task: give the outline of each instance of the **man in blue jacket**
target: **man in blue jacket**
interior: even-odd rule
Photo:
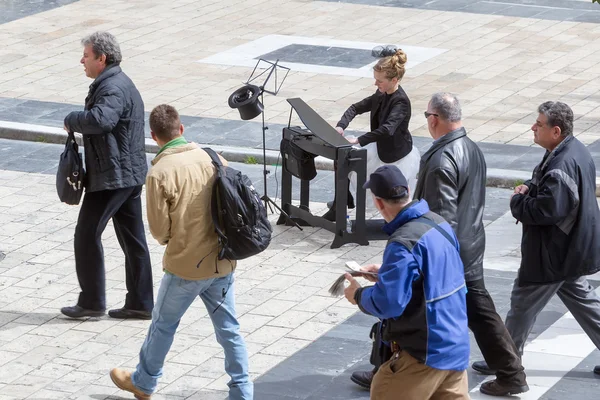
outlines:
[[[464,272],[457,239],[450,225],[440,216],[430,211],[426,200],[410,201],[407,179],[397,167],[385,165],[377,169],[363,186],[372,190],[375,205],[387,223],[383,229],[391,236],[384,252],[382,265],[366,266],[363,270],[377,273],[375,286],[363,287],[347,273],[346,278],[351,284],[345,289],[345,296],[353,304],[357,304],[362,311],[383,320],[383,339],[391,343],[393,357],[380,367],[374,377],[371,389],[371,400],[397,400],[400,392],[404,400],[421,400],[433,398],[455,399],[469,399],[466,369],[469,361],[469,339],[466,306]]]

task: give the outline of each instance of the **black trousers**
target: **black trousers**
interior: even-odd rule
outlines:
[[[520,354],[502,320],[496,311],[493,300],[485,286],[484,279],[465,282],[468,290],[466,297],[467,313],[469,327],[473,333],[482,354],[489,367],[496,370],[496,376],[499,382],[522,385],[526,385],[526,377],[521,361]],[[391,351],[387,349],[376,349],[375,342],[370,361],[376,370],[391,357]],[[382,346],[388,347],[384,343]]]
[[[496,371],[497,380],[504,383],[514,383],[520,385],[526,385],[526,377],[519,352],[503,321],[496,311],[493,300],[485,286],[484,279],[466,282],[468,291],[466,296],[468,323],[480,350],[488,366]]]
[[[143,225],[141,197],[142,186],[85,193],[76,228],[74,241],[76,270],[81,290],[77,304],[83,308],[93,310],[106,310],[104,253],[101,238],[108,222],[112,218],[117,238],[125,256],[126,282],[127,292],[124,308],[136,310],[151,311],[153,307],[153,290],[151,262]]]

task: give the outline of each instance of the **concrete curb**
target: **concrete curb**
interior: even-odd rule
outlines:
[[[25,141],[59,144],[64,144],[68,134],[62,129],[39,125],[0,121],[0,138]],[[527,171],[489,168],[487,172],[487,186],[503,188],[513,188],[531,177],[531,172]],[[209,145],[198,144],[204,147],[209,147],[221,154],[229,161],[247,163],[251,158],[253,163],[263,163],[263,153],[262,149],[235,147],[231,146]],[[320,170],[333,170],[333,161],[323,157],[319,156],[315,158],[316,168]],[[278,151],[267,150],[265,154],[267,164],[281,164],[281,158]],[[146,138],[146,152],[156,154],[159,148],[153,140]],[[596,196],[600,198],[600,178],[596,178]],[[80,134],[76,134],[77,142],[82,146],[82,138]]]

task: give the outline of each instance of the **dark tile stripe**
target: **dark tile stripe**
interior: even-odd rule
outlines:
[[[0,0],[0,24],[5,23],[59,7],[76,2],[77,0]]]
[[[185,137],[190,140],[199,143],[241,147],[262,148],[262,130],[260,122],[188,116],[183,115],[181,119],[186,129]],[[68,104],[30,100],[24,100],[0,97],[0,120],[57,127],[62,127],[64,118],[70,111],[81,110],[82,106]],[[531,172],[543,156],[544,150],[538,147],[479,142],[478,144],[484,153],[488,168],[521,170]],[[266,148],[272,150],[279,150],[282,130],[285,125],[279,124],[268,124],[269,128],[266,132]],[[432,138],[414,137],[414,144],[422,154],[431,146]],[[599,172],[600,170],[600,140],[589,146]],[[150,138],[148,118],[150,112],[146,112],[146,137]],[[361,133],[349,130],[347,134],[356,135]],[[468,119],[465,123],[468,130]]]
[[[370,5],[444,11],[465,12],[481,14],[510,16],[526,18],[536,18],[549,20],[600,23],[600,5],[587,2],[556,0],[482,0],[478,1],[460,0],[335,0],[323,0],[335,2],[341,1],[349,3]]]

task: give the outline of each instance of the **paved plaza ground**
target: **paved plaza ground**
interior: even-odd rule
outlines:
[[[464,104],[464,113],[471,137],[477,141],[531,145],[530,127],[534,121],[536,107],[543,101],[560,99],[571,105],[576,114],[575,134],[587,145],[600,139],[600,68],[600,6],[577,0],[555,1],[530,0],[528,8],[538,8],[539,14],[564,16],[564,20],[527,17],[521,0],[513,0],[513,16],[507,16],[492,10],[494,2],[478,2],[492,5],[486,13],[460,12],[469,1],[453,0],[429,2],[421,8],[405,8],[402,1],[361,0],[348,2],[328,2],[305,0],[232,0],[218,1],[176,0],[167,2],[155,0],[1,1],[0,7],[10,10],[0,28],[0,97],[81,106],[90,83],[78,62],[81,56],[79,41],[84,34],[103,29],[113,32],[120,41],[124,56],[123,67],[139,88],[148,109],[163,102],[173,104],[185,115],[239,121],[239,114],[227,106],[227,98],[250,74],[256,58],[279,49],[280,62],[292,69],[278,96],[265,96],[266,118],[271,123],[287,124],[290,108],[285,98],[300,97],[331,123],[335,123],[348,106],[372,93],[374,89],[370,66],[375,60],[363,54],[376,44],[396,44],[407,50],[409,65],[402,84],[411,99],[413,111],[410,127],[415,136],[428,137],[423,111],[431,94],[441,90],[457,92]],[[341,67],[338,61],[323,55],[323,48],[335,47],[348,50],[337,55],[348,61],[348,67]],[[368,117],[363,115],[350,126],[357,130],[368,130]],[[577,22],[568,17],[572,9],[594,22]],[[50,10],[16,19],[19,10],[42,11],[53,6]],[[299,57],[293,44],[302,44],[307,47]],[[28,106],[16,113],[28,115]],[[412,7],[418,7],[421,1],[411,1]],[[16,118],[3,114],[1,120]],[[438,10],[443,2],[445,9],[458,12]]]
[[[187,137],[199,143],[250,151],[263,145],[259,121],[243,121],[226,103],[231,92],[243,85],[258,57],[275,57],[291,69],[278,96],[265,95],[268,149],[278,150],[282,126],[288,123],[290,108],[285,99],[300,97],[333,125],[348,106],[373,92],[370,49],[376,45],[395,44],[405,49],[410,60],[402,83],[412,102],[413,113],[410,128],[422,153],[431,143],[422,114],[432,93],[441,90],[457,92],[463,103],[465,127],[484,151],[489,168],[519,176],[529,174],[544,152],[532,143],[531,127],[540,102],[559,99],[574,107],[576,136],[586,144],[600,167],[600,5],[582,0],[425,1],[381,0],[318,1],[306,0],[103,0],[0,0],[0,138],[8,125],[30,126],[33,133],[60,128],[67,112],[81,108],[91,81],[82,72],[80,38],[96,30],[109,30],[119,38],[124,56],[123,67],[140,89],[148,111],[160,102],[173,104],[182,112]],[[54,174],[62,146],[45,143],[47,136],[40,135],[37,143],[0,139],[0,399],[129,399],[133,397],[113,387],[107,372],[114,366],[133,368],[150,322],[113,320],[108,317],[75,321],[60,316],[58,308],[75,303],[79,290],[73,260],[73,235],[78,209],[59,203],[54,188]],[[240,263],[236,276],[237,308],[248,347],[257,400],[368,399],[369,395],[348,381],[352,371],[367,367],[370,343],[366,336],[374,319],[361,314],[344,299],[333,298],[326,292],[347,261],[378,262],[385,242],[330,249],[332,234],[319,229],[276,226],[273,242],[266,252]],[[591,371],[600,361],[600,355],[558,299],[554,299],[539,317],[525,350],[524,361],[531,390],[518,398],[551,400],[597,398],[600,381]],[[227,396],[222,353],[216,342],[208,316],[201,303],[195,303],[181,323],[155,399],[224,400]],[[520,228],[507,210],[511,190],[489,187],[486,198],[486,282],[502,317],[508,310],[511,285],[520,261]],[[125,297],[124,259],[110,225],[105,235],[108,306],[121,306]],[[321,171],[311,183],[311,209],[318,213],[333,196],[332,171]],[[160,280],[162,248],[149,236],[156,290]],[[234,164],[262,188],[262,170],[259,165]],[[278,197],[281,170],[271,165],[269,195]],[[486,398],[477,391],[484,377],[468,371],[472,399]],[[369,129],[366,115],[352,123],[351,129],[358,132]],[[481,359],[476,343],[472,340],[471,360]],[[591,283],[599,285],[600,276],[592,276]]]
[[[122,399],[131,397],[113,387],[107,372],[114,366],[135,367],[140,347],[150,321],[124,321],[105,318],[78,321],[65,318],[58,311],[60,307],[74,303],[79,292],[74,267],[72,239],[78,208],[58,203],[54,186],[54,174],[62,145],[0,140],[0,221],[3,225],[0,240],[3,259],[0,263],[0,399]],[[326,291],[340,273],[345,261],[353,260],[363,264],[380,261],[385,242],[373,241],[367,246],[347,245],[336,250],[329,249],[333,235],[321,229],[275,226],[275,236],[269,249],[257,256],[240,262],[236,275],[237,307],[250,354],[250,371],[256,382],[256,399],[266,400],[319,399],[368,399],[368,392],[359,389],[348,380],[353,370],[368,366],[369,342],[367,338],[373,318],[361,314],[344,299],[332,298]],[[525,362],[532,390],[523,399],[573,399],[599,390],[600,384],[591,371],[594,364],[600,364],[600,355],[558,300],[554,299],[539,317],[526,349]],[[200,302],[196,302],[183,319],[168,359],[156,399],[221,399],[227,398],[222,353],[215,340],[207,313]],[[487,285],[501,314],[505,316],[509,303],[510,288],[519,262],[520,229],[506,210],[511,190],[487,188],[485,217],[487,242],[485,266]],[[104,235],[107,276],[108,307],[121,307],[125,294],[123,256],[110,225]],[[327,187],[334,177],[330,171],[320,171],[311,198],[313,212],[324,210],[324,202],[333,195]],[[162,248],[149,236],[156,290],[161,275]],[[233,164],[261,187],[262,171],[257,165]],[[473,399],[483,398],[476,389],[484,378],[469,370]],[[277,195],[274,169],[269,182],[270,194]],[[472,361],[481,357],[472,338]],[[39,161],[28,165],[28,159]]]

